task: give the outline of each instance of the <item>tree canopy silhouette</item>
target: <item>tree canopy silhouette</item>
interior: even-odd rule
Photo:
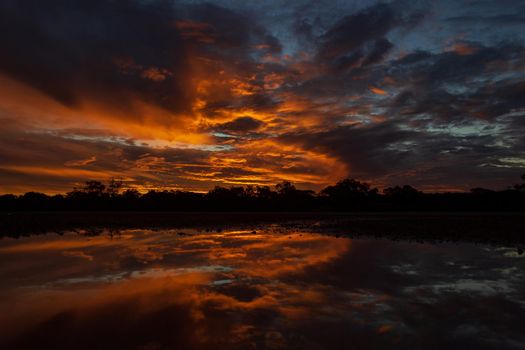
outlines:
[[[0,196],[0,211],[92,210],[177,211],[521,211],[525,210],[525,182],[516,184],[503,191],[497,191],[481,188],[473,188],[470,192],[458,193],[424,193],[409,185],[397,186],[385,188],[382,192],[368,183],[349,178],[326,187],[317,193],[313,191],[297,189],[294,184],[286,181],[276,184],[274,188],[267,186],[256,186],[252,185],[227,187],[217,186],[206,193],[198,193],[186,191],[160,190],[151,190],[146,193],[141,193],[135,188],[126,187],[123,181],[112,178],[107,184],[96,180],[86,181],[83,186],[74,189],[64,195],[48,195],[36,192],[28,192],[22,195],[5,194]],[[520,177],[525,181],[525,174]]]

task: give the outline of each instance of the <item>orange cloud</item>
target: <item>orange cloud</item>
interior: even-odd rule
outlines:
[[[51,168],[28,166],[1,166],[0,169],[12,171],[20,173],[40,176],[44,176],[69,177],[92,178],[105,178],[109,175],[107,172],[88,170],[81,169],[61,168]]]
[[[369,90],[372,92],[379,95],[388,95],[388,92],[382,89],[375,87],[371,86],[370,85]]]
[[[68,161],[63,165],[70,167],[70,166],[74,167],[81,166],[85,166],[93,163],[96,162],[96,156],[95,156],[90,157],[90,158],[82,160],[76,160]]]
[[[470,55],[478,51],[478,48],[477,48],[466,43],[456,43],[447,50],[450,51],[457,53],[459,55],[463,56]]]

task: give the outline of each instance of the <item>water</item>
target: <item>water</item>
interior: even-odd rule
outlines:
[[[465,244],[423,244],[382,240],[337,238],[333,236],[301,232],[283,232],[269,227],[265,230],[246,231],[202,232],[194,230],[128,230],[117,233],[103,232],[98,235],[72,233],[61,236],[53,234],[16,239],[3,238],[0,243],[0,348],[107,349],[381,349],[385,348],[400,349],[513,349],[525,348],[525,259],[512,248]]]

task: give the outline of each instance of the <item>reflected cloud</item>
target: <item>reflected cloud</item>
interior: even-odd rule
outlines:
[[[336,350],[343,344],[355,344],[364,348],[399,348],[422,347],[437,343],[451,349],[469,347],[516,347],[525,342],[518,325],[523,315],[525,285],[522,281],[522,260],[507,256],[507,248],[444,244],[438,246],[377,240],[354,240],[321,235],[268,229],[215,232],[162,230],[126,230],[117,235],[96,235],[75,234],[35,236],[16,240],[7,238],[0,241],[0,306],[4,312],[0,316],[0,325],[4,330],[0,342],[4,348],[18,349],[44,345],[55,348],[146,348],[161,349],[184,345],[187,349],[210,349],[220,347],[232,349],[260,348],[300,348],[319,347]]]

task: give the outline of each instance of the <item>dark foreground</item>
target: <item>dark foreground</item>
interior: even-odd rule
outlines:
[[[379,236],[381,232],[396,232],[403,237],[434,237],[443,226],[459,237],[473,238],[463,227],[476,227],[487,234],[500,223],[518,222],[518,216],[406,216],[356,216],[332,217],[327,221],[306,219],[307,213],[287,218],[284,224],[266,222],[266,213],[242,218],[247,229],[219,226],[233,217],[214,214],[200,219],[170,214],[157,214],[147,220],[169,217],[180,224],[194,220],[203,226],[169,229],[156,224],[157,229],[124,229],[124,222],[117,221],[119,229],[79,229],[75,232],[0,239],[0,349],[13,349],[302,349],[524,349],[523,321],[525,317],[525,254],[520,254],[514,244],[422,243],[365,238],[351,239],[340,234],[362,232]],[[502,238],[506,233],[501,225],[492,235]],[[334,224],[343,219],[349,231]],[[108,219],[101,214],[97,225]],[[146,219],[136,213],[133,218]]]
[[[460,241],[523,245],[525,241],[525,213],[452,213],[448,212],[436,213],[361,213],[305,212],[124,212],[85,212],[0,212],[0,236],[16,237],[53,232],[59,233],[77,230],[87,230],[95,234],[104,229],[116,230],[142,228],[158,229],[191,227],[206,230],[220,230],[232,227],[254,229],[262,225],[277,224],[288,229],[303,230],[353,237],[367,236],[420,241]]]

